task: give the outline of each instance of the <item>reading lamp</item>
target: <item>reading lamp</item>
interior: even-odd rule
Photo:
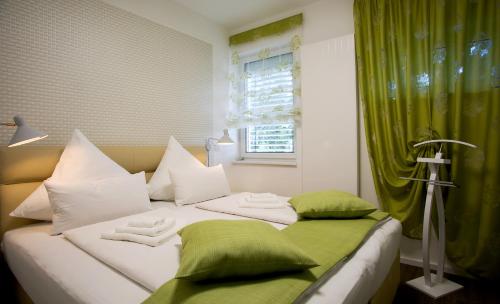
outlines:
[[[22,117],[17,115],[13,117],[13,123],[0,123],[0,125],[12,127],[17,127],[16,131],[9,142],[8,147],[13,147],[25,144],[39,140],[47,137],[48,134],[41,132],[37,130],[33,129],[27,125]]]
[[[207,153],[207,165],[210,166],[210,151],[212,151],[216,146],[217,145],[230,145],[234,144],[234,141],[230,138],[229,134],[228,129],[224,129],[223,134],[223,136],[218,139],[217,138],[213,138],[211,137],[207,138],[205,146]]]

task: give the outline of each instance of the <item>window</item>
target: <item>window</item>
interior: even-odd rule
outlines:
[[[245,130],[246,134],[246,153],[294,153],[294,124],[271,124],[269,125],[263,125],[250,127]]]
[[[293,107],[294,103],[294,82],[292,73],[293,71],[293,53],[289,52],[263,59],[255,60],[244,63],[244,72],[246,76],[244,83],[244,87],[246,99],[245,102],[249,110],[262,113],[271,112],[275,109],[281,109],[285,107]],[[293,123],[273,124],[265,124],[248,127],[242,131],[242,158],[295,158],[295,127]]]

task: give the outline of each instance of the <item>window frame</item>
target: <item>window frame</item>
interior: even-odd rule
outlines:
[[[239,135],[239,148],[240,159],[245,160],[245,159],[252,160],[263,160],[267,159],[272,160],[293,160],[297,159],[297,142],[298,138],[297,133],[297,125],[293,123],[294,126],[293,131],[293,152],[273,152],[269,153],[261,152],[246,152],[247,134],[247,128],[240,128],[238,133]],[[259,60],[258,53],[252,53],[240,58],[239,68],[241,73],[244,72],[245,64]],[[271,49],[271,57],[292,53],[293,63],[297,60],[294,52],[287,46],[282,46],[282,47]],[[242,84],[239,89],[246,92],[246,85],[242,82]],[[296,105],[296,99],[293,95],[293,104]],[[295,85],[295,79],[294,81],[294,87]]]

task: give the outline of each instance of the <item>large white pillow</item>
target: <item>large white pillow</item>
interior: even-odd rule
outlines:
[[[172,136],[171,136],[169,140],[167,148],[158,167],[148,183],[148,189],[150,198],[156,200],[174,200],[174,188],[171,181],[169,171],[172,170],[180,170],[184,169],[188,170],[192,168],[205,168],[205,166],[188,151],[182,147],[178,141]]]
[[[55,168],[52,177],[48,180],[56,182],[68,182],[88,180],[129,175],[129,173],[104,154],[94,145],[78,130],[74,130],[71,138],[64,150]],[[10,216],[36,219],[50,221],[52,218],[52,212],[46,189],[42,184],[21,203],[14,211],[10,213]]]
[[[175,203],[178,205],[183,205],[196,203],[229,195],[231,192],[222,164],[217,166],[200,168],[195,168],[188,170],[179,169],[170,171],[170,175],[175,189]]]
[[[133,214],[145,212],[151,209],[151,206],[147,190],[144,171],[136,174],[129,174],[122,176],[91,181],[69,182],[44,181],[44,184],[47,190],[53,212],[53,234],[57,234],[73,228],[109,220]]]

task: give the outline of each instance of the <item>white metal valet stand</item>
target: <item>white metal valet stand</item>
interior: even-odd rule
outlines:
[[[429,179],[423,179],[400,177],[404,179],[414,180],[428,183],[424,213],[423,232],[422,247],[424,276],[409,281],[406,283],[417,289],[434,298],[438,298],[464,287],[443,277],[445,260],[445,218],[443,200],[441,187],[458,187],[451,182],[439,180],[439,165],[451,164],[451,159],[442,159],[442,155],[441,150],[443,143],[452,143],[461,144],[469,147],[476,148],[476,146],[466,142],[454,140],[440,139],[442,140],[431,140],[418,143],[413,146],[416,147],[427,144],[441,143],[440,150],[436,153],[434,158],[417,158],[417,162],[428,163],[430,174]],[[433,197],[435,197],[438,217],[438,257],[437,274],[431,273],[430,264],[430,244],[432,224],[431,217],[433,201]]]

